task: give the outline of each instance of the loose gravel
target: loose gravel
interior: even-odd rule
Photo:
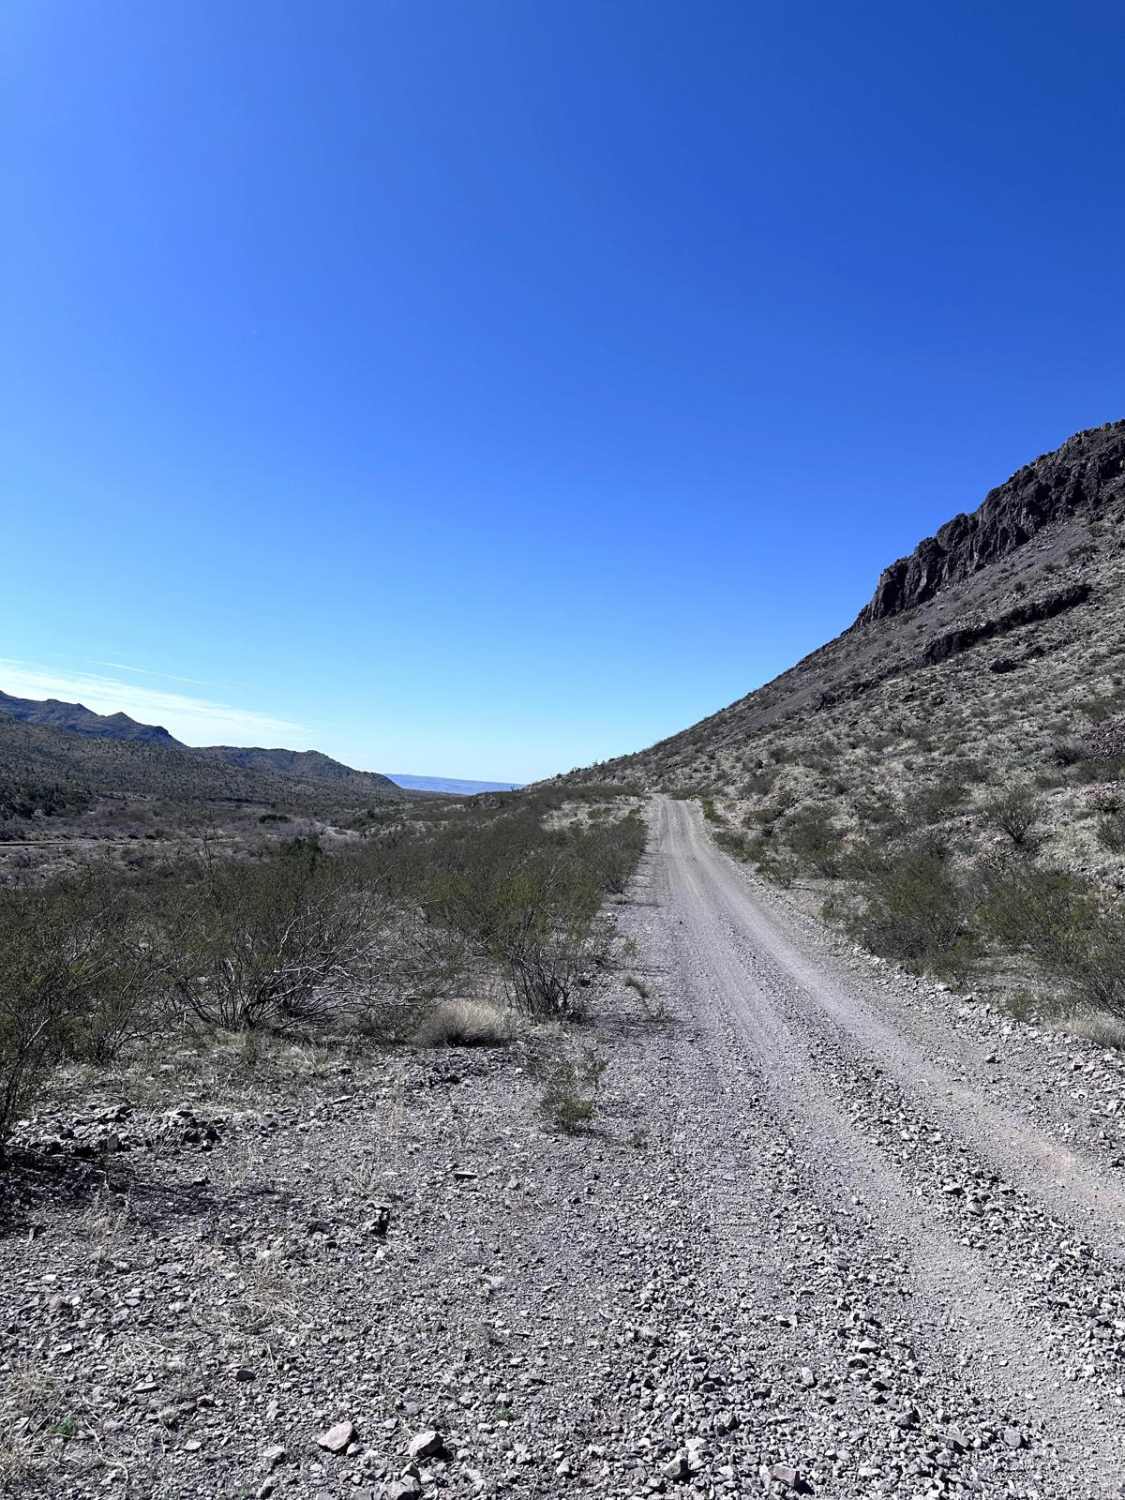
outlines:
[[[1122,1130],[1125,1076],[1116,1054],[1039,1032],[859,956],[755,884],[712,846],[694,808],[656,803],[651,847],[618,922],[636,945],[632,976],[567,1045],[599,1049],[607,1063],[591,1130],[567,1137],[545,1119],[528,1048],[360,1054],[325,1066],[316,1088],[273,1085],[241,1099],[99,1097],[28,1125],[36,1159],[10,1188],[0,1249],[0,1485],[30,1496],[288,1497],[577,1496],[1090,1497],[1120,1495],[1125,1474]],[[184,1087],[172,1062],[163,1087]]]

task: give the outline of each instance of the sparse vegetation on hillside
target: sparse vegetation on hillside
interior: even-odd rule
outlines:
[[[809,893],[866,945],[899,962],[947,976],[989,978],[1003,996],[1036,978],[1037,1003],[1067,1013],[1079,1004],[1119,1005],[1117,987],[1093,977],[1116,967],[1115,912],[1125,883],[1125,422],[1079,435],[992,492],[984,508],[885,573],[875,598],[854,627],[745,699],[645,752],[594,768],[591,774],[699,799],[719,844],[773,882]],[[1070,909],[1067,940],[1048,957],[1044,942],[1017,941],[1007,922],[997,921],[996,861],[1050,896],[1070,881],[1083,896]],[[979,557],[964,540],[988,543]]]

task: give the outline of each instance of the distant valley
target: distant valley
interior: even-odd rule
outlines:
[[[489,792],[505,792],[518,790],[522,784],[507,782],[496,782],[444,777],[432,777],[398,773],[388,773],[389,779],[398,786],[406,790],[423,791],[458,796],[467,796]]]

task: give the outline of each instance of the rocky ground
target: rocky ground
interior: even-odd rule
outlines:
[[[606,1060],[590,1129],[567,1136],[542,1113],[543,1083],[531,1049],[326,1053],[290,1077],[275,1060],[240,1094],[181,1057],[94,1099],[60,1101],[29,1130],[39,1147],[8,1190],[0,1252],[0,1481],[11,1494],[43,1496],[299,1497],[756,1495],[1102,1497],[1124,1493],[1124,1073],[1117,1054],[1026,1026],[853,954],[714,850],[693,807],[659,803],[652,846],[620,923],[636,946],[631,975],[568,1045]]]

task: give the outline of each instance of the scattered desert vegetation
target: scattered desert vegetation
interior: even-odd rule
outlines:
[[[394,1044],[412,1037],[426,1045],[502,1044],[520,1023],[570,1023],[583,1018],[613,967],[614,930],[604,900],[624,890],[645,844],[645,825],[628,790],[595,787],[565,798],[561,793],[499,796],[470,803],[432,799],[403,805],[394,817],[369,822],[362,836],[330,853],[307,836],[233,850],[212,840],[141,872],[88,864],[76,874],[0,891],[0,1143],[57,1068],[121,1064],[179,1037],[240,1036],[243,1059],[255,1058],[261,1037],[314,1042],[330,1036]]]

